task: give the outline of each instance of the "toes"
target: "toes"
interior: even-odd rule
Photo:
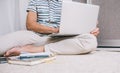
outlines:
[[[6,57],[8,57],[10,54],[8,50],[4,55]]]
[[[20,55],[20,53],[19,49],[15,48],[12,49],[7,51],[4,55],[5,57],[14,56]]]

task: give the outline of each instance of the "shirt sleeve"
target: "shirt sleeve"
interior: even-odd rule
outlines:
[[[31,11],[36,12],[37,11],[36,8],[36,0],[29,0],[28,7],[26,11],[28,12]]]

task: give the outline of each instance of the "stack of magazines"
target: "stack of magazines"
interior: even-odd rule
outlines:
[[[8,63],[12,64],[25,65],[29,65],[27,66],[31,65],[34,65],[47,62],[51,61],[56,59],[55,55],[54,55],[50,53],[25,53],[27,54],[22,54],[19,56],[8,57],[7,59]]]

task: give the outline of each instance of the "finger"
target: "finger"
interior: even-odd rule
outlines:
[[[99,32],[99,28],[97,28],[95,29],[90,33],[94,33]]]
[[[93,31],[96,32],[100,31],[99,30],[99,28],[97,28]]]
[[[99,31],[91,33],[92,34],[96,36],[100,33],[99,32]]]
[[[98,36],[99,32],[97,32],[93,34],[96,36]]]

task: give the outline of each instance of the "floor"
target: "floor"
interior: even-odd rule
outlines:
[[[60,55],[56,56],[56,60],[55,60],[51,62],[40,64],[32,66],[23,66],[19,65],[5,64],[0,64],[0,73],[120,73],[120,51],[117,51],[117,49],[119,50],[120,48],[114,49],[116,48],[112,48],[112,49],[111,51],[108,47],[107,49],[109,49],[109,50],[106,50],[106,48],[102,48],[98,48],[97,51],[95,51],[89,54],[83,55]],[[116,51],[113,50],[115,49]]]

